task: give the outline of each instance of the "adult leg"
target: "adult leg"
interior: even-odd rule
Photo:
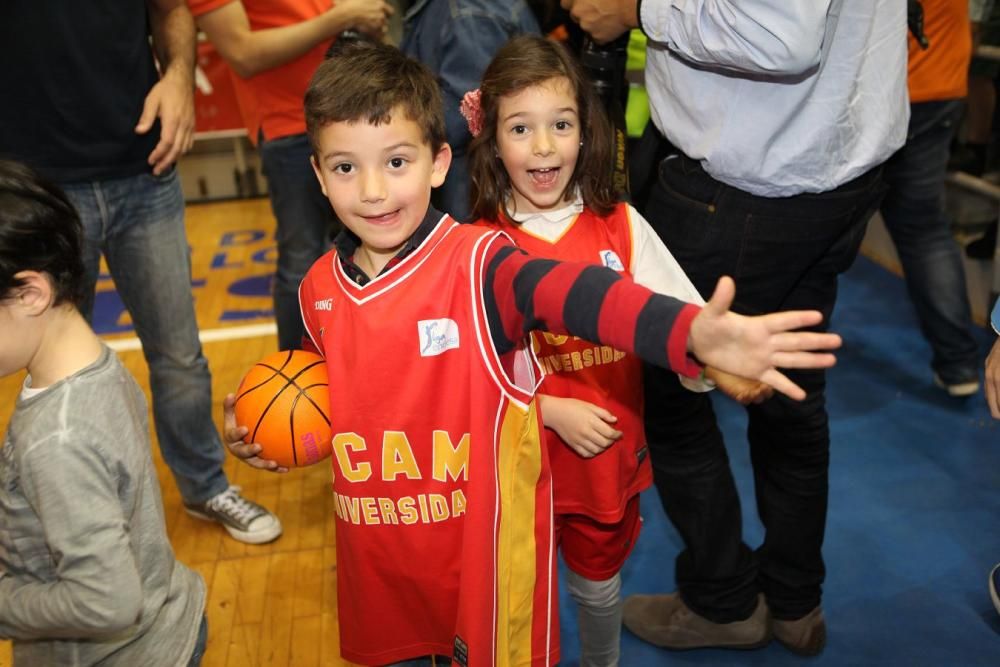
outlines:
[[[271,204],[277,222],[276,235],[278,254],[273,290],[279,349],[298,349],[305,332],[298,301],[298,288],[308,269],[324,252],[331,232],[340,228],[329,201],[323,195],[310,163],[311,148],[307,136],[300,134],[261,142],[260,149],[263,169],[267,178]]]
[[[882,189],[874,171],[832,192],[779,199],[756,198],[714,181],[693,161],[681,157],[665,160],[651,202],[649,219],[699,290],[707,295],[720,275],[733,275],[737,286],[734,310],[748,315],[795,307],[816,308],[829,315],[836,297],[836,275],[848,267],[856,254],[869,215]],[[798,404],[778,397],[750,411],[749,435],[757,485],[758,509],[767,532],[764,545],[759,553],[760,571],[759,582],[765,593],[775,589],[775,600],[768,599],[778,618],[798,618],[817,605],[823,574],[821,550],[826,511],[826,482],[829,443],[822,389],[822,374],[813,372],[809,399]],[[713,555],[695,552],[696,542],[685,542],[695,562]],[[691,531],[712,531],[726,528],[693,523]],[[794,582],[786,592],[774,584],[788,580]],[[659,486],[660,493],[676,492]],[[685,208],[689,213],[671,218]]]
[[[198,517],[220,522],[238,540],[255,543],[273,540],[282,533],[278,519],[262,507],[241,497],[236,487],[230,487],[222,466],[224,451],[211,414],[211,376],[199,341],[191,288],[191,265],[184,225],[184,204],[176,170],[158,176],[147,174],[100,183],[100,197],[109,219],[105,234],[105,254],[119,294],[132,317],[149,369],[155,427],[161,452],[176,481],[188,512]]]
[[[886,163],[885,178],[889,188],[881,208],[885,222],[898,251],[911,300],[915,307],[923,334],[930,342],[933,352],[932,368],[942,383],[951,387],[964,386],[970,395],[978,390],[978,348],[972,333],[971,311],[966,290],[966,280],[959,247],[951,234],[950,225],[943,208],[944,184],[950,142],[961,110],[961,100],[912,104],[907,143]]]
[[[198,336],[191,286],[190,254],[184,226],[184,205],[176,170],[162,176],[143,175],[103,182],[101,186],[102,199],[109,213],[110,221],[105,234],[105,255],[118,292],[131,316],[150,370],[150,383],[156,432],[163,457],[173,474],[185,503],[201,503],[226,490],[229,485],[222,467],[224,451],[211,414],[211,378]]]

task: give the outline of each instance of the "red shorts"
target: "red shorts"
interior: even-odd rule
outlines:
[[[602,581],[610,578],[619,572],[635,544],[641,529],[641,519],[639,509],[639,495],[637,494],[628,501],[621,520],[613,524],[599,522],[588,516],[579,514],[556,514],[555,519],[555,540],[568,567],[581,576],[594,581]]]

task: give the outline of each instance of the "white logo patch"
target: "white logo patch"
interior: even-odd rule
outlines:
[[[327,299],[315,301],[314,305],[314,309],[318,311],[332,311],[332,298]]]
[[[619,256],[612,250],[601,250],[599,254],[600,256],[602,265],[612,270],[621,272],[626,270]]]
[[[438,355],[450,349],[458,349],[460,341],[458,325],[455,321],[448,318],[425,320],[418,321],[418,330],[420,355],[424,357]]]

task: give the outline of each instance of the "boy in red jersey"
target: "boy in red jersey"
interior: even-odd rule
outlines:
[[[787,330],[818,323],[819,312],[795,312],[748,318],[728,312],[734,285],[726,278],[704,309],[656,294],[603,267],[532,258],[499,232],[456,222],[429,207],[431,189],[443,183],[450,162],[439,92],[431,73],[390,46],[358,43],[320,66],[306,95],[307,129],[315,150],[313,165],[322,187],[346,228],[331,251],[315,263],[300,287],[300,303],[310,345],[326,358],[330,377],[337,543],[338,598],[342,656],[370,666],[441,657],[461,666],[548,665],[558,660],[550,477],[533,394],[541,377],[525,337],[533,329],[573,335],[626,350],[690,376],[699,375],[702,363],[766,382],[796,398],[803,394],[775,368],[831,366],[833,355],[807,351],[837,348],[840,339],[833,334],[791,333]],[[259,445],[241,443],[247,429],[236,424],[230,396],[226,402],[226,438],[232,452],[255,467],[279,470],[275,463],[258,458]]]

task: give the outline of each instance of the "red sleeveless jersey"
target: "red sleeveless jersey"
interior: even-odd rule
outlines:
[[[652,471],[648,460],[642,415],[643,398],[641,361],[633,355],[574,337],[534,331],[532,338],[536,353],[545,373],[540,391],[548,395],[580,399],[605,408],[618,418],[615,427],[623,433],[622,438],[596,457],[585,460],[570,449],[552,429],[545,429],[553,477],[554,509],[557,514],[583,514],[605,523],[620,521],[629,499],[652,484]],[[608,216],[602,217],[585,208],[554,243],[533,234],[504,216],[498,226],[530,254],[565,261],[592,262],[629,275],[632,261],[632,227],[626,203],[619,203]]]
[[[485,252],[492,243],[510,243],[496,232],[444,219],[416,250],[363,288],[346,276],[334,251],[323,256],[308,272],[299,293],[307,331],[327,360],[333,433],[333,487],[336,511],[338,607],[343,658],[366,664],[384,664],[430,654],[453,656],[456,665],[491,666],[556,664],[558,651],[550,476],[533,394],[541,374],[528,348],[500,358],[492,344],[482,297]]]

